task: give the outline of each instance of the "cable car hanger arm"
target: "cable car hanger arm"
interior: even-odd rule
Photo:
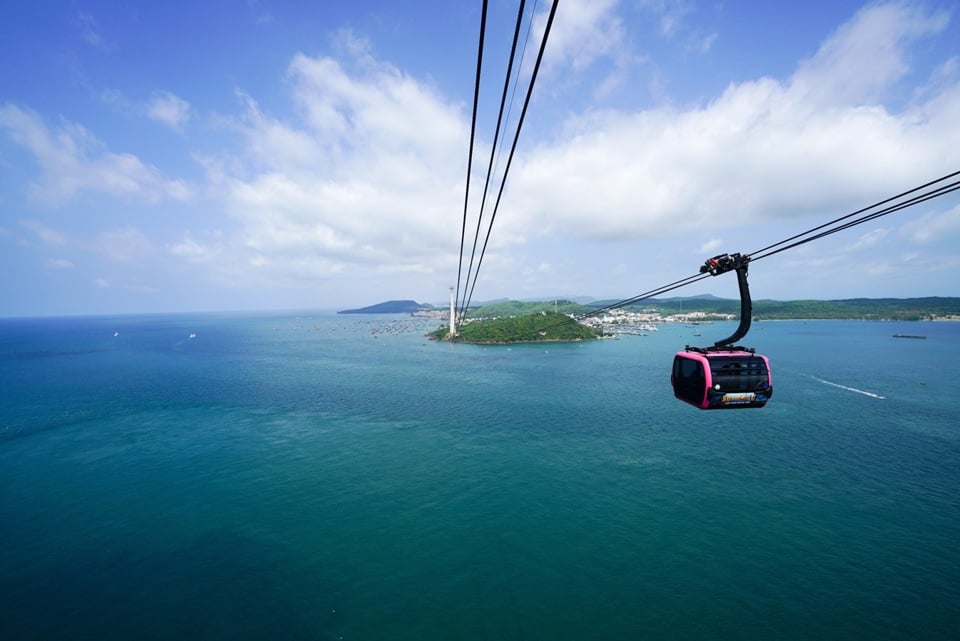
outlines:
[[[700,268],[700,273],[709,273],[712,277],[735,269],[737,274],[741,306],[739,325],[734,333],[730,336],[714,343],[714,348],[719,349],[727,346],[731,346],[746,335],[750,328],[752,317],[752,305],[747,278],[748,265],[750,258],[747,254],[734,253],[736,254],[722,254],[709,259]]]

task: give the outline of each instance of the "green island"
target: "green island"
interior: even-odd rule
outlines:
[[[469,310],[456,335],[451,337],[447,324],[427,335],[435,340],[483,344],[498,344],[593,340],[623,328],[648,323],[673,322],[694,322],[738,319],[740,301],[707,296],[687,298],[649,299],[632,305],[596,314],[583,323],[574,318],[593,313],[618,301],[591,301],[588,305],[566,300],[526,302],[509,300],[474,307]],[[871,299],[863,298],[823,301],[817,300],[784,301],[766,300],[753,300],[753,320],[830,320],[919,321],[960,320],[960,297],[926,297],[906,299]],[[435,307],[431,314],[441,318],[444,312]]]
[[[441,327],[428,335],[438,340],[479,344],[529,343],[538,342],[566,342],[599,339],[603,330],[582,324],[562,313],[542,311],[523,315],[491,318],[466,322],[460,327],[457,335],[451,337],[447,326]]]

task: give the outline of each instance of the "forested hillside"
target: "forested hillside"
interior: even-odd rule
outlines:
[[[601,332],[581,324],[561,313],[545,312],[465,323],[459,329],[459,333],[454,342],[487,343],[547,342],[588,340],[599,338]],[[447,327],[442,327],[431,334],[432,338],[449,340]]]

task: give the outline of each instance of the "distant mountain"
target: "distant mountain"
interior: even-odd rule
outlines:
[[[896,299],[891,298],[877,299],[807,300],[781,301],[762,299],[752,301],[752,312],[755,318],[766,319],[849,319],[872,320],[919,320],[935,318],[955,318],[960,316],[960,297],[926,297],[924,298]],[[708,295],[686,298],[649,299],[638,302],[629,309],[653,309],[665,315],[694,312],[740,314],[740,301],[735,299],[724,299]]]
[[[657,298],[646,298],[631,305],[631,307],[652,307],[658,304],[672,304],[690,301],[694,303],[716,302],[720,302],[732,300],[738,303],[738,300],[720,298],[711,294],[700,294],[695,296],[683,297]],[[576,301],[592,307],[604,307],[620,303],[619,299],[593,299],[585,301]]]
[[[435,309],[432,305],[418,303],[412,300],[392,300],[361,308],[339,311],[338,314],[387,314],[410,313],[422,310]]]
[[[687,300],[707,300],[718,301],[725,300],[719,297],[710,294],[702,294],[688,297],[678,297],[663,299],[658,299],[664,301]]]

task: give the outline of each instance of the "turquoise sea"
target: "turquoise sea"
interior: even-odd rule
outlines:
[[[0,320],[0,639],[167,639],[456,640],[491,639],[957,639],[960,627],[960,323],[761,322],[744,341],[771,358],[775,395],[765,409],[703,412],[672,399],[668,375],[673,353],[688,343],[716,340],[732,332],[729,324],[702,325],[699,340],[689,326],[665,325],[655,334],[589,343],[490,347],[434,343],[422,335],[440,323],[399,316],[304,314],[212,314]],[[926,340],[894,339],[895,333],[927,336]]]

